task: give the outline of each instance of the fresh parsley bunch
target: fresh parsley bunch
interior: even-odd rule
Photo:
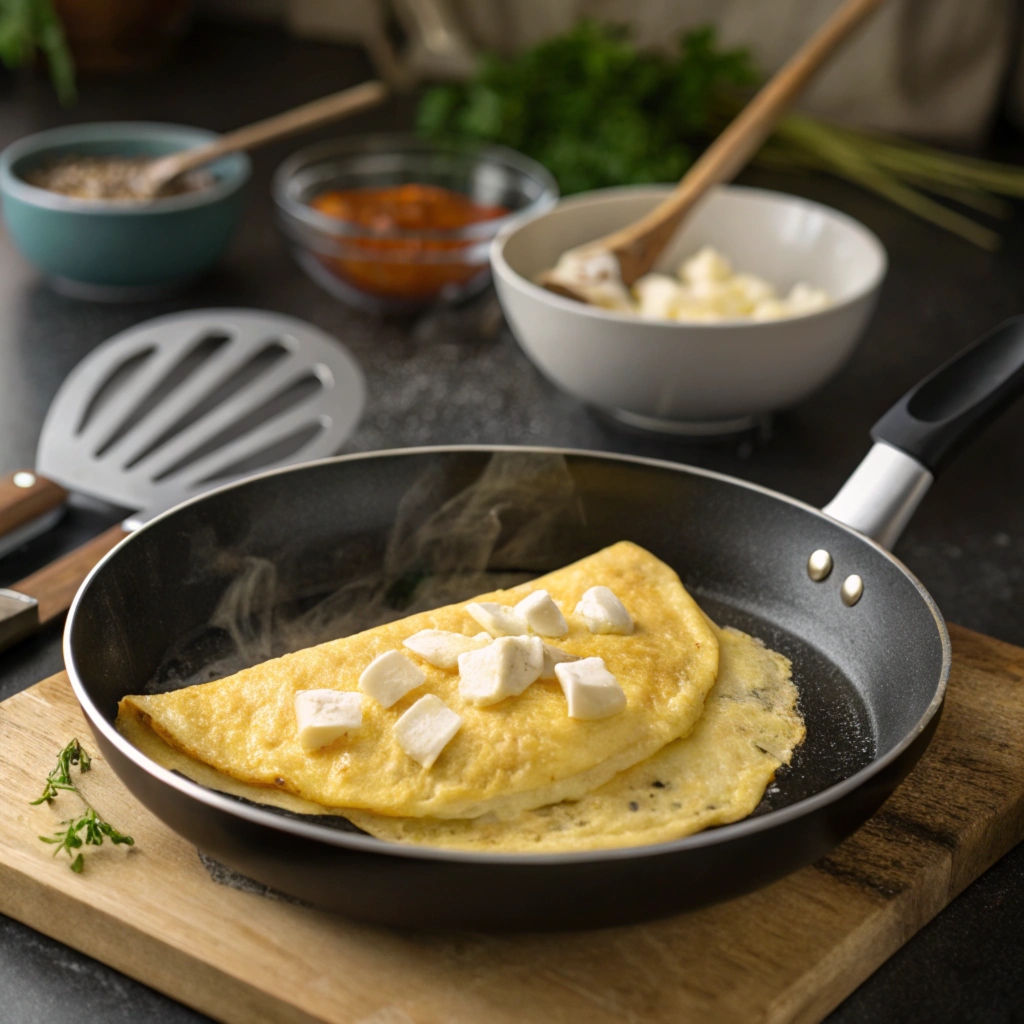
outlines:
[[[569,32],[509,60],[486,57],[474,79],[465,84],[437,86],[426,93],[419,108],[418,127],[424,137],[499,143],[532,156],[551,170],[564,194],[620,184],[674,181],[682,176],[714,130],[711,123],[714,104],[724,91],[755,83],[756,75],[746,51],[718,49],[713,28],[707,27],[683,35],[674,56],[636,50],[625,28],[584,20]]]

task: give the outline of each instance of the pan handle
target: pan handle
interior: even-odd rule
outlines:
[[[872,428],[873,448],[824,512],[891,548],[904,529],[937,473],[957,453],[1024,392],[1024,315],[1010,319],[947,362],[904,395]]]

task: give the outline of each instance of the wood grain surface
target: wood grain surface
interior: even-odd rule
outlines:
[[[66,816],[77,798],[65,793],[51,806],[30,807],[59,748],[74,735],[90,745],[90,734],[63,675],[53,677],[0,704],[0,910],[222,1021],[246,1023],[307,1021],[370,1024],[563,1024],[818,1021],[969,883],[1024,836],[1024,650],[953,627],[954,668],[945,711],[933,744],[913,773],[875,817],[824,861],[756,893],[726,904],[653,924],[587,933],[537,936],[413,935],[358,924],[308,908],[214,883],[192,848],[137,804],[98,757],[81,786],[107,819],[136,836],[137,847],[89,849],[84,874],[76,875],[37,838]]]

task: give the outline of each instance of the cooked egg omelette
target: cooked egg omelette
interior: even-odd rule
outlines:
[[[780,765],[788,764],[805,734],[788,660],[740,631],[725,629],[718,633],[720,656],[718,679],[708,697],[705,712],[689,736],[667,745],[647,760],[623,772],[581,799],[523,812],[510,821],[391,818],[364,812],[344,812],[354,824],[380,839],[483,852],[555,853],[665,842],[747,817],[757,806]],[[287,793],[245,785],[172,748],[135,716],[120,721],[125,736],[151,759],[210,788],[301,814],[327,814],[335,812]]]
[[[386,709],[372,699],[364,699],[362,728],[322,748],[308,751],[298,741],[294,704],[297,691],[315,689],[357,690],[360,674],[379,654],[402,649],[403,641],[423,629],[439,629],[473,636],[479,629],[462,604],[450,605],[260,664],[229,677],[164,694],[127,696],[120,702],[118,723],[126,734],[137,717],[174,748],[243,783],[291,794],[326,808],[353,808],[384,816],[448,818],[510,818],[523,811],[581,797],[695,728],[718,671],[719,645],[711,626],[670,568],[636,544],[622,542],[532,582],[474,599],[509,605],[542,588],[569,614],[589,587],[610,587],[629,610],[636,627],[631,635],[595,634],[571,614],[568,635],[551,642],[572,656],[601,658],[625,693],[625,708],[608,718],[586,721],[568,717],[565,697],[557,682],[540,679],[519,695],[484,708],[460,699],[458,673],[424,664],[425,683]],[[421,767],[397,742],[394,725],[409,707],[431,694],[464,719],[459,730],[429,768]]]

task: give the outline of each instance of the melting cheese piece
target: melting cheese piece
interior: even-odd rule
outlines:
[[[495,704],[510,696],[518,696],[540,677],[544,664],[544,644],[538,637],[500,637],[481,650],[460,655],[458,661],[460,677],[459,694],[467,702],[481,707]]]
[[[385,708],[389,708],[412,690],[422,685],[427,677],[423,670],[399,652],[391,649],[375,658],[360,675],[358,683],[360,690],[372,697]]]
[[[629,635],[633,633],[634,623],[628,611],[611,589],[605,586],[590,587],[584,594],[575,609],[575,614],[583,619],[591,633]]]
[[[472,637],[468,637],[463,634],[437,629],[424,629],[404,640],[403,645],[413,651],[427,662],[437,668],[448,670],[456,668],[459,655],[480,649],[493,641],[487,632],[482,632]]]
[[[530,594],[515,605],[513,610],[526,624],[532,632],[544,637],[563,637],[569,633],[568,625],[562,613],[551,597],[547,590],[539,590]]]
[[[580,660],[580,656],[571,654],[548,643],[543,643],[543,666],[539,678],[552,680],[556,678],[555,669],[556,665]]]
[[[464,720],[449,708],[435,695],[427,694],[415,702],[396,722],[394,729],[395,738],[403,751],[425,768],[430,768],[443,750],[460,729]]]
[[[603,658],[591,657],[574,662],[555,665],[554,672],[568,700],[568,717],[585,720],[594,720],[606,718],[619,713],[627,706],[625,693],[613,674],[608,671]]]
[[[530,629],[513,608],[492,602],[470,602],[465,609],[470,616],[493,637],[516,636],[527,634]]]
[[[359,694],[328,689],[298,691],[295,695],[294,704],[299,743],[307,750],[315,750],[330,744],[350,731],[362,728],[362,699]]]

